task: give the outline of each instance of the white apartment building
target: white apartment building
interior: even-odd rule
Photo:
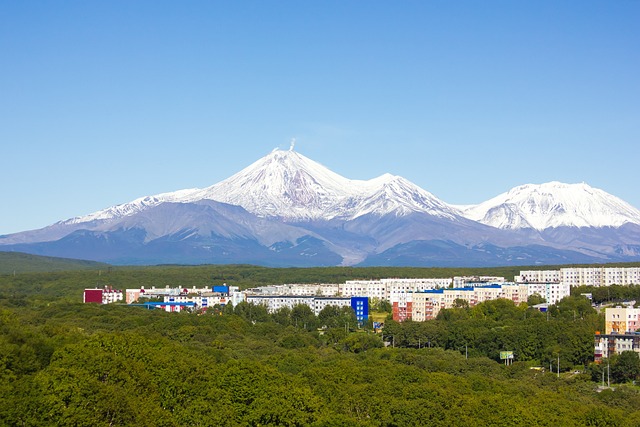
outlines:
[[[594,359],[596,363],[601,362],[603,358],[608,358],[615,354],[619,354],[625,351],[634,351],[640,354],[640,335],[632,334],[616,334],[602,335],[596,334],[595,338]]]
[[[383,299],[387,299],[387,290],[385,285],[382,280],[349,280],[342,284],[339,285],[339,295],[345,297],[359,297],[357,296],[366,297],[372,299],[376,298],[381,300]]]
[[[626,286],[636,284],[640,284],[640,267],[576,267],[574,268],[563,268],[559,270],[544,270],[520,271],[520,275],[515,277],[516,282],[524,283],[529,282],[547,283],[560,282],[566,283],[571,287],[586,285],[598,287],[603,286],[609,286],[614,284]]]
[[[343,307],[351,306],[351,297],[328,297],[306,296],[278,295],[246,295],[246,302],[257,305],[262,305],[266,307],[268,312],[272,313],[283,307],[291,309],[297,305],[306,305],[310,307],[316,316],[328,305]]]
[[[602,286],[606,286],[605,272],[603,267],[585,267],[583,268],[564,268],[560,270],[561,281],[567,283],[572,287],[585,285],[598,287]]]
[[[283,286],[283,294],[290,295],[296,295],[319,296],[330,297],[337,296],[339,292],[339,284],[287,284]]]
[[[434,289],[450,287],[453,282],[452,278],[431,278],[409,279],[403,279],[382,279],[382,282],[386,289],[386,294],[384,299],[391,301],[395,298],[395,295],[410,292],[421,292]]]
[[[269,313],[272,313],[283,307],[292,308],[297,305],[303,304],[313,308],[313,296],[299,296],[277,295],[251,295],[247,294],[245,300],[249,303],[257,305],[264,305]]]
[[[570,296],[570,285],[564,282],[559,283],[526,283],[527,291],[527,297],[532,295],[537,294],[545,299],[547,303],[552,305],[555,304],[565,297]]]
[[[387,278],[379,280],[355,280],[347,281],[343,284],[339,286],[339,294],[346,297],[351,296],[361,296],[391,301],[395,295],[410,292],[417,292],[451,286],[453,280],[450,278]]]
[[[164,302],[179,303],[186,303],[190,302],[195,304],[195,309],[206,309],[213,306],[218,305],[225,305],[229,303],[232,303],[232,299],[228,296],[216,295],[209,293],[209,295],[204,294],[202,295],[189,295],[167,296],[163,298]]]
[[[316,297],[313,302],[314,306],[310,308],[312,308],[316,316],[327,306],[351,307],[351,297]]]
[[[603,272],[601,282],[603,286],[609,286],[614,284],[623,285],[629,285],[640,284],[640,268],[636,267],[625,268],[619,267],[612,267],[608,268],[603,268]]]
[[[265,295],[288,295],[311,296],[336,296],[339,291],[339,285],[335,284],[286,284],[282,285],[275,285],[262,287],[248,290],[251,293]]]
[[[495,283],[501,283],[505,282],[505,278],[496,276],[457,276],[453,278],[453,287],[455,288],[469,286],[479,286],[484,284]]]
[[[197,288],[195,286],[191,288],[179,287],[169,288],[171,287],[146,289],[143,287],[136,289],[126,289],[126,304],[144,301],[145,298],[162,298],[164,302],[174,302],[178,303],[193,302],[199,308],[206,307],[210,307],[216,304],[224,305],[228,303],[234,305],[243,300],[244,297],[237,286],[225,286],[219,287],[226,289],[224,292],[216,292],[212,291],[218,286]]]
[[[561,281],[560,274],[560,270],[531,270],[527,271],[520,271],[520,275],[515,277],[515,282],[520,283],[557,283]]]
[[[108,288],[110,289],[105,289],[102,294],[102,304],[108,304],[120,301],[122,301],[124,298],[122,290],[116,290],[112,289]]]

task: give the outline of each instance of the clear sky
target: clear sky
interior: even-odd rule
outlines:
[[[640,150],[640,1],[364,1],[360,0],[318,1],[10,1],[0,2],[0,111],[1,181],[0,234],[34,229],[148,195],[215,184],[296,137],[296,151],[351,179],[369,179],[386,172],[403,176],[451,204],[476,204],[521,184],[553,181],[584,182],[618,196],[640,209],[638,166]]]

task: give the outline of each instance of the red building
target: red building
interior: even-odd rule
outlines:
[[[392,306],[393,310],[392,317],[394,321],[401,322],[406,320],[411,319],[412,311],[412,303],[411,301],[401,304],[398,302],[394,302]]]
[[[83,301],[85,303],[93,303],[102,304],[103,302],[103,289],[86,289],[84,290]]]

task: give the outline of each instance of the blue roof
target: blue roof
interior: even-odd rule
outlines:
[[[147,303],[143,303],[143,305],[148,306],[155,306],[153,307],[162,306],[184,306],[191,307],[195,306],[195,302],[145,302]]]
[[[500,284],[489,284],[491,285],[486,285],[476,286],[479,288],[492,288],[497,289],[495,288],[500,288],[503,286]]]

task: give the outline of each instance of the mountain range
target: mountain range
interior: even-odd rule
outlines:
[[[640,260],[640,211],[617,197],[584,184],[551,183],[520,186],[476,206],[452,206],[402,177],[386,174],[368,181],[347,179],[291,149],[275,150],[226,180],[202,189],[188,189],[145,197],[90,214],[61,221],[41,229],[0,236],[0,250],[108,262],[114,264],[159,264],[244,263],[271,266],[394,265],[399,266],[487,266],[615,262]]]

